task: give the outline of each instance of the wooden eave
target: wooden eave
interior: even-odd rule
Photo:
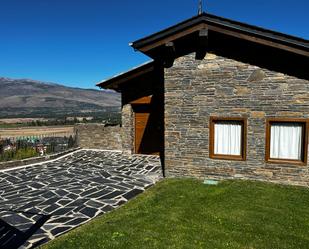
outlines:
[[[134,49],[142,52],[152,58],[156,59],[156,53],[160,51],[158,48],[163,46],[168,43],[176,41],[186,36],[189,36],[203,29],[207,29],[211,32],[215,32],[223,34],[229,37],[234,37],[260,44],[287,51],[303,56],[309,57],[309,41],[304,39],[288,35],[273,31],[231,20],[209,14],[204,13],[164,30],[134,42],[131,45]]]
[[[128,71],[115,76],[111,78],[98,83],[95,85],[101,88],[107,89],[111,89],[116,91],[120,91],[121,89],[121,85],[133,79],[146,74],[149,73],[153,72],[155,69],[155,65],[154,61],[152,61],[132,69]]]

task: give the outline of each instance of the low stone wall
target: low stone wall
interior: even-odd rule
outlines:
[[[51,160],[56,159],[67,154],[77,150],[81,148],[73,148],[62,152],[57,153],[43,156],[30,158],[21,160],[17,160],[5,162],[1,162],[0,165],[0,170],[1,170],[18,167],[39,163]]]
[[[74,131],[77,137],[77,145],[82,148],[87,149],[92,149],[113,150],[122,150],[122,130],[120,126],[106,126],[103,124],[78,124],[74,126]]]

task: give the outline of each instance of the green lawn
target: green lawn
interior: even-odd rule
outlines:
[[[216,186],[203,185],[199,180],[185,179],[169,179],[161,182],[144,193],[120,208],[74,230],[43,246],[44,249],[91,248],[144,248],[148,249],[167,248],[230,248],[253,249],[257,248],[274,249],[294,248],[299,249],[309,248],[309,189],[300,187],[291,187],[257,182],[243,181],[225,181]]]

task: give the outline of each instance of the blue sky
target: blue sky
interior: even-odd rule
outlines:
[[[198,0],[159,0],[153,1],[131,0],[108,1],[104,0],[0,0],[0,57],[0,77],[25,78],[59,83],[70,86],[86,88],[94,88],[95,83],[149,60],[146,56],[134,51],[128,44],[133,41],[189,18],[197,14]],[[210,13],[304,38],[309,40],[309,0],[234,0],[204,0],[204,10]]]

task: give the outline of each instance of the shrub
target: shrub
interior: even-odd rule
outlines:
[[[16,160],[20,160],[24,159],[38,156],[38,152],[35,149],[31,148],[22,148],[15,151],[14,150],[6,151],[1,154],[0,155],[0,161],[7,161]]]

